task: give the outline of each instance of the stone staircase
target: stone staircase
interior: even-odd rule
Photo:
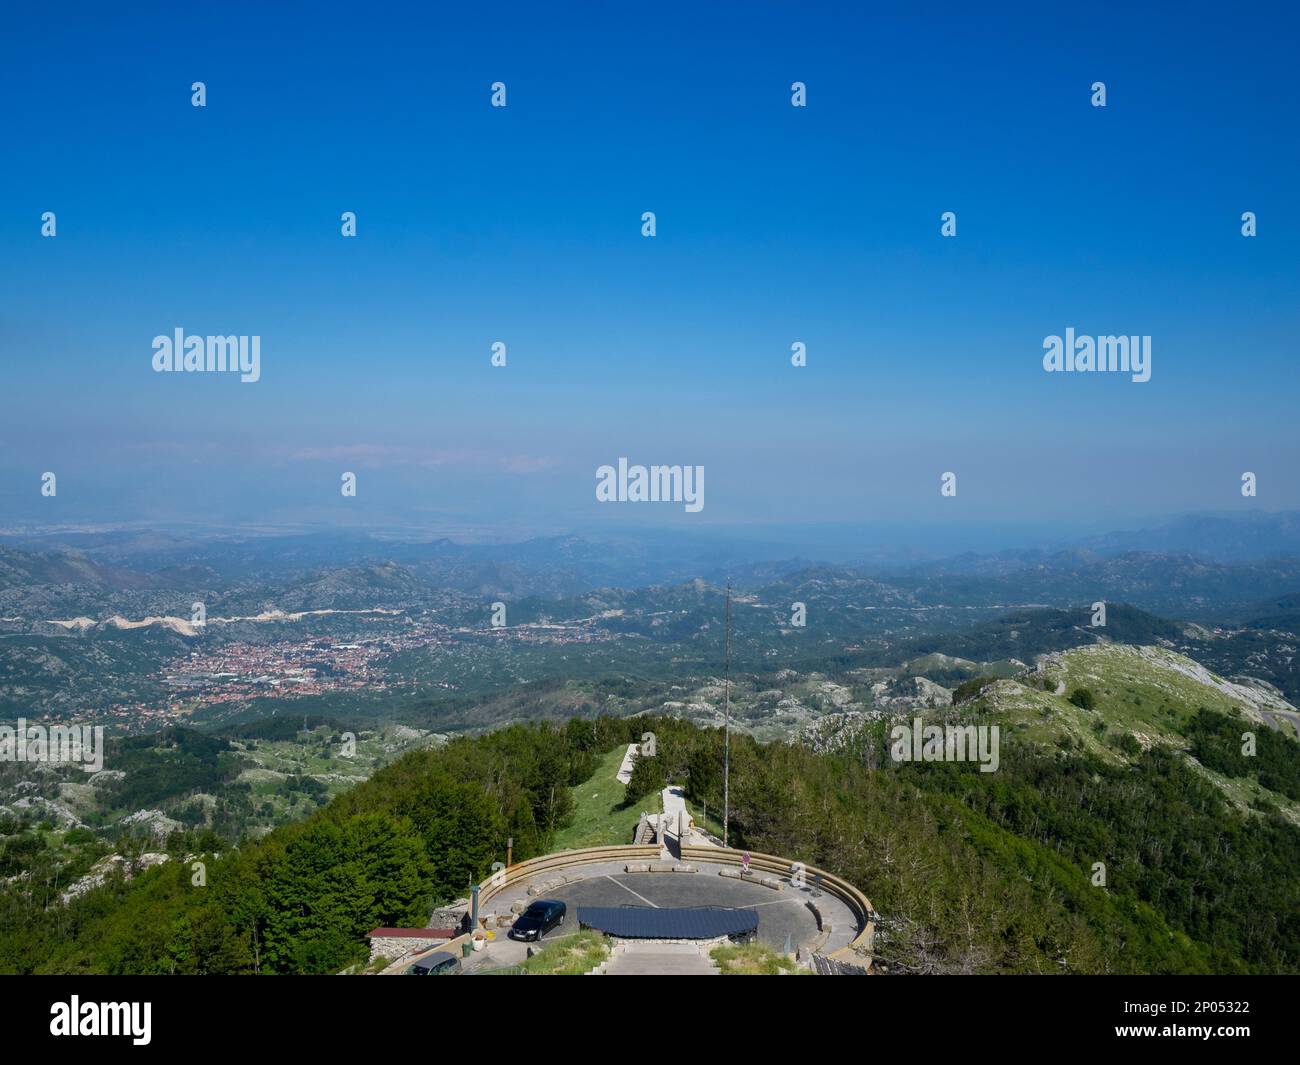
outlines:
[[[706,949],[692,943],[646,941],[635,941],[616,944],[609,958],[589,975],[719,975],[719,971]]]

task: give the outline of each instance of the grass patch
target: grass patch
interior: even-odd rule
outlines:
[[[523,963],[523,969],[526,975],[584,975],[609,956],[609,945],[604,935],[594,930],[586,930],[547,944],[537,953]]]
[[[707,818],[704,814],[702,805],[687,803],[688,813],[695,822],[695,827],[708,832],[719,839],[723,838],[723,830],[720,807],[712,806],[708,808]]]
[[[640,808],[624,808],[626,787],[616,777],[626,751],[626,745],[621,745],[599,758],[593,774],[586,782],[571,789],[575,807],[574,817],[570,825],[557,833],[554,846],[557,850],[631,843]]]
[[[794,961],[761,943],[750,943],[738,945],[725,945],[714,948],[711,955],[723,975],[765,975],[798,974],[806,971],[799,968]]]

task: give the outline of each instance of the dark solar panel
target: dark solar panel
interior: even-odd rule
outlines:
[[[748,934],[757,931],[759,916],[755,910],[717,907],[678,908],[674,909],[633,906],[615,907],[580,906],[577,910],[579,924],[620,938],[639,939],[707,939]]]

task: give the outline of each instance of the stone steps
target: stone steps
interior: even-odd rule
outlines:
[[[602,975],[718,975],[719,971],[707,953],[698,946],[689,943],[641,942],[620,943],[600,970]]]

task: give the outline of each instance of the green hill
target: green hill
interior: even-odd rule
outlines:
[[[1289,731],[1275,727],[1297,709],[1268,687],[1226,680],[1185,656],[1160,647],[1097,644],[1042,656],[1032,671],[988,684],[963,712],[1004,726],[1013,735],[1045,745],[1079,750],[1113,764],[1131,764],[1150,748],[1159,747],[1183,754],[1241,809],[1271,803],[1300,825],[1300,805],[1294,797],[1263,786],[1246,761],[1239,776],[1230,776],[1203,765],[1193,752],[1206,720],[1232,723],[1239,741],[1242,733],[1254,734],[1257,749],[1288,752],[1284,756],[1300,768],[1300,748]]]
[[[924,712],[1004,726],[999,771],[985,774],[969,764],[892,761],[888,716],[871,717],[834,752],[732,733],[729,831],[734,846],[783,855],[834,871],[860,886],[875,904],[878,960],[894,973],[1296,973],[1300,957],[1299,743],[1266,724],[1290,706],[1269,690],[1230,682],[1163,648],[1094,645],[1053,654],[1015,679],[995,679],[958,706]],[[365,959],[364,932],[378,924],[415,924],[503,859],[508,838],[519,860],[616,829],[668,782],[681,786],[692,809],[721,807],[721,731],[668,716],[517,725],[407,753],[301,820],[234,848],[181,837],[163,861],[126,879],[118,874],[65,903],[43,903],[57,889],[43,870],[0,887],[0,971],[16,973],[332,973]],[[613,773],[620,748],[646,730],[656,733],[656,756],[640,759],[621,800]],[[214,742],[193,751],[220,771],[231,751]],[[21,826],[0,822],[4,848],[25,838]],[[1242,756],[1237,740],[1243,730],[1256,733],[1257,751]],[[190,869],[197,853],[206,864],[206,883],[196,887]]]

